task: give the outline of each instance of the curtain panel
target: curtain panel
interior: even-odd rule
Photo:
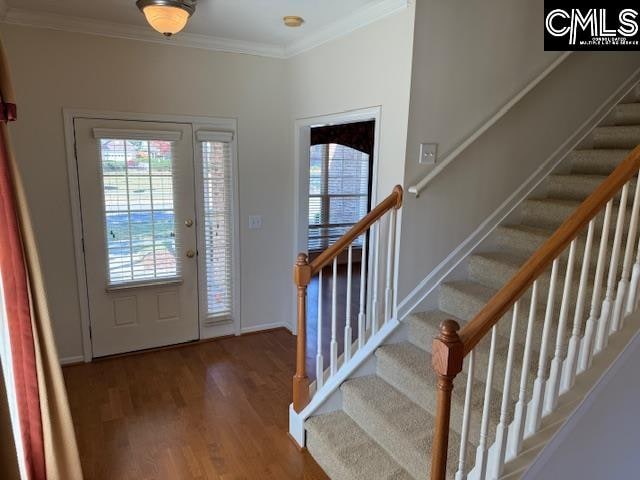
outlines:
[[[19,169],[10,149],[7,122],[16,120],[17,114],[8,64],[0,42],[0,225],[0,269],[2,276],[17,403],[18,417],[27,475],[29,480],[82,480],[79,457],[63,379],[54,340],[37,250]],[[0,466],[0,477],[4,474]]]

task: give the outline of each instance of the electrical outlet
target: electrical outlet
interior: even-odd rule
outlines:
[[[420,143],[420,149],[419,164],[423,164],[427,165],[436,163],[437,155],[437,143]]]
[[[258,215],[250,215],[249,218],[249,229],[261,229],[262,227],[262,216]]]

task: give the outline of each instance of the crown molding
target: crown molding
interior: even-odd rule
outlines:
[[[38,12],[17,8],[9,8],[5,0],[0,0],[0,22],[16,25],[95,35],[148,42],[165,45],[197,48],[216,51],[245,54],[276,58],[289,58],[346,35],[367,25],[406,8],[414,0],[382,0],[373,5],[356,11],[286,46],[280,45],[245,41],[199,34],[185,33],[169,38],[163,37],[147,27],[109,22],[85,18]]]
[[[288,58],[312,49],[336,39],[345,36],[354,31],[402,10],[409,6],[415,0],[383,0],[370,6],[355,11],[351,14],[327,25],[321,29],[302,38],[288,45],[285,49],[285,56]]]
[[[1,22],[8,24],[44,28],[61,31],[80,33],[132,40],[137,40],[165,45],[197,48],[225,52],[247,54],[269,57],[284,58],[285,50],[283,46],[253,42],[197,34],[185,33],[169,38],[159,35],[149,27],[121,24],[77,17],[65,16],[56,14],[35,12],[22,9],[10,8]]]

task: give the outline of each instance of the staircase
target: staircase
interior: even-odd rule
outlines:
[[[631,152],[640,142],[640,89],[636,88],[618,104],[604,122],[593,131],[538,188],[534,196],[523,201],[510,222],[497,227],[484,247],[468,257],[466,279],[441,283],[438,293],[438,309],[408,316],[408,341],[383,345],[375,350],[375,375],[351,378],[341,384],[342,410],[310,417],[305,422],[308,450],[332,479],[428,479],[431,466],[431,450],[437,414],[437,375],[431,366],[432,340],[439,334],[441,321],[453,319],[463,326],[472,319],[513,276],[529,258]],[[552,289],[549,270],[538,278],[535,313],[531,308],[532,293],[530,288],[519,301],[514,323],[511,309],[497,325],[494,352],[489,334],[475,348],[473,390],[467,389],[468,356],[463,371],[456,378],[451,401],[451,417],[446,478],[484,478],[519,478],[549,438],[560,426],[580,400],[576,395],[562,403],[543,420],[541,428],[529,435],[515,455],[510,439],[504,467],[497,473],[489,465],[484,475],[475,467],[477,451],[486,451],[488,456],[496,454],[496,426],[514,418],[513,408],[505,409],[502,395],[506,385],[510,405],[520,400],[522,386],[531,395],[537,377],[548,377],[554,355],[558,356],[555,346],[558,329],[558,311],[567,292],[573,300],[567,303],[568,323],[560,329],[560,359],[565,360],[571,336],[582,343],[593,291],[596,264],[602,260],[598,254],[604,214],[596,216],[587,276],[581,283],[580,275],[588,232],[584,228],[575,241],[575,263],[570,283],[565,287],[568,249],[559,257],[556,287]],[[623,256],[634,198],[635,180],[630,180],[624,219],[617,283],[623,270]],[[607,267],[612,253],[620,200],[619,193],[611,211],[609,240],[604,253]],[[551,299],[555,300],[554,314],[540,369],[546,307]],[[572,325],[576,301],[581,284],[587,307],[578,324]],[[521,372],[507,386],[503,381],[506,372]],[[466,451],[460,456],[461,434],[465,439]],[[525,338],[529,340],[529,362],[525,358]],[[493,374],[490,389],[485,389],[489,370]],[[602,291],[607,285],[607,271],[605,267]],[[476,450],[484,435],[486,445]],[[529,317],[533,330],[527,335]],[[464,422],[465,412],[470,421]]]

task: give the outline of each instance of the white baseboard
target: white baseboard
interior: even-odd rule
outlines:
[[[274,322],[266,324],[255,325],[257,326],[242,327],[240,330],[240,334],[254,333],[266,330],[272,330],[278,328],[284,328],[291,332],[291,326],[286,322]]]
[[[59,359],[60,363],[61,366],[72,365],[74,364],[85,363],[85,360],[83,355],[79,355],[77,356],[63,357]]]
[[[398,305],[398,318],[402,320],[419,306],[461,262],[477,248],[541,183],[560,163],[563,159],[583,141],[593,128],[603,121],[617,103],[625,97],[640,79],[640,69],[637,69],[573,134],[545,160],[537,170],[484,221],[480,224],[474,232],[461,243],[410,292]]]

